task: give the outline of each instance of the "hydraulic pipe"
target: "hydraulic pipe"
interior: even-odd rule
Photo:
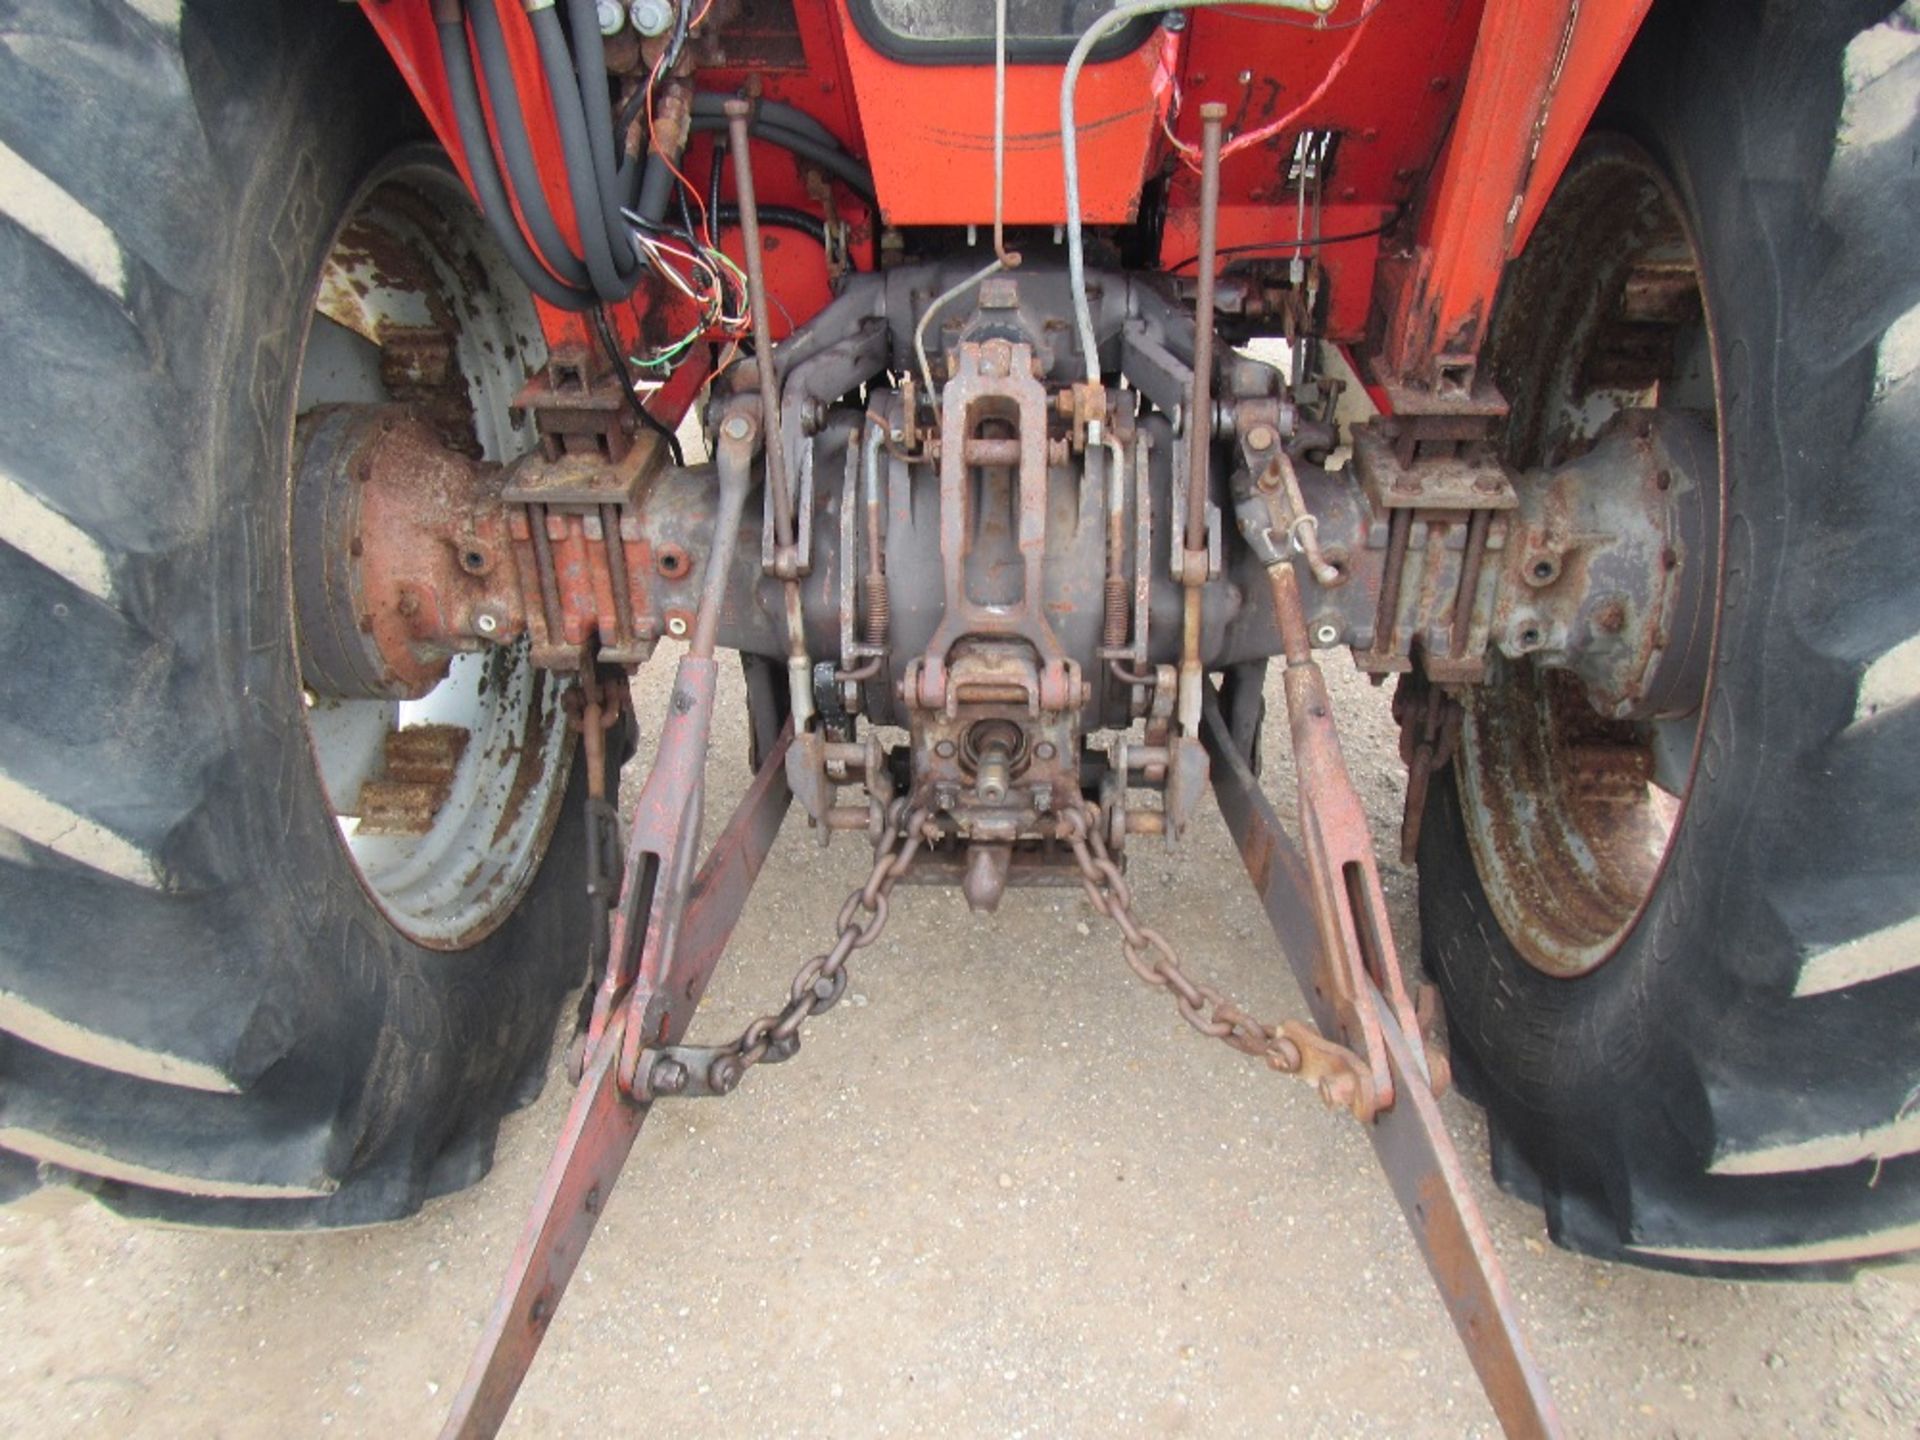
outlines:
[[[1004,229],[1004,208],[1006,109],[1007,22],[1008,0],[995,0],[995,79],[994,102],[993,245],[996,257],[1003,266],[1010,268],[1019,265],[1019,253],[1006,250]]]
[[[551,5],[529,10],[529,20],[545,71],[584,258],[597,297],[603,302],[621,299],[633,292],[644,270],[629,246],[624,256],[616,255],[610,235],[608,218],[602,213],[584,104],[559,20]]]
[[[487,130],[460,0],[436,0],[435,15],[448,89],[476,198],[512,266],[534,293],[557,307],[576,311],[592,306],[593,295],[558,278],[537,256],[521,230],[500,171],[494,161],[492,143]]]

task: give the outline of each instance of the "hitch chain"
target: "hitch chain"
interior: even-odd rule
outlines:
[[[1328,1106],[1351,1110],[1360,1120],[1370,1119],[1375,1108],[1364,1062],[1348,1048],[1325,1038],[1315,1028],[1291,1019],[1270,1026],[1246,1012],[1210,984],[1187,975],[1174,945],[1158,930],[1141,924],[1134,913],[1132,892],[1106,844],[1101,809],[1083,804],[1061,813],[1062,836],[1074,855],[1089,904],[1120,929],[1125,962],[1146,985],[1169,992],[1182,1018],[1198,1033],[1219,1040],[1243,1054],[1264,1060],[1272,1069],[1313,1082]]]
[[[850,979],[846,966],[852,954],[873,944],[889,921],[891,889],[908,870],[928,838],[929,813],[910,809],[904,796],[890,804],[867,879],[849,894],[838,915],[836,939],[827,950],[808,959],[793,976],[787,1001],[778,1012],[763,1014],[750,1021],[733,1041],[719,1046],[679,1045],[647,1048],[636,1068],[636,1099],[699,1098],[730,1094],[753,1065],[786,1061],[800,1049],[801,1030],[808,1019],[832,1009],[843,997]]]

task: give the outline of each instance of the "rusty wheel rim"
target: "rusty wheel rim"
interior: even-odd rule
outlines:
[[[1518,658],[1496,657],[1487,682],[1467,697],[1456,766],[1469,844],[1485,893],[1508,941],[1529,965],[1559,979],[1589,975],[1616,954],[1645,915],[1683,826],[1708,698],[1723,579],[1725,466],[1723,449],[1700,490],[1712,549],[1695,553],[1678,578],[1710,618],[1686,685],[1665,688],[1660,704],[1600,714],[1577,677]],[[1620,410],[1652,406],[1693,412],[1720,434],[1720,378],[1697,246],[1675,188],[1650,155],[1629,142],[1605,136],[1584,146],[1528,247],[1529,262],[1503,293],[1490,358],[1512,405],[1505,456],[1518,469],[1577,458]]]
[[[446,950],[467,948],[499,926],[516,907],[536,873],[557,817],[572,743],[555,684],[534,667],[525,640],[454,657],[443,680],[416,700],[327,695],[303,672],[304,716],[313,759],[338,835],[363,889],[393,925],[417,945]],[[302,338],[298,413],[304,419],[327,407],[410,403],[449,443],[489,460],[507,460],[531,447],[532,435],[512,424],[511,401],[527,370],[545,355],[532,303],[491,238],[457,177],[438,151],[412,146],[391,156],[362,186],[337,226],[315,283],[308,327]],[[416,350],[444,334],[452,359],[438,385],[417,384]],[[290,550],[288,570],[314,561]]]

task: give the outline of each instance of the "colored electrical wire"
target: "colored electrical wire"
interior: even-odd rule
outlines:
[[[1296,105],[1276,119],[1228,141],[1222,148],[1220,158],[1222,165],[1231,156],[1254,146],[1293,127],[1307,111],[1323,98],[1347,65],[1366,30],[1366,24],[1384,0],[1369,0],[1367,6],[1351,24],[1349,37],[1315,87]],[[1188,164],[1197,171],[1199,158],[1182,154]]]
[[[639,398],[626,374],[616,329],[602,304],[592,312],[599,337],[609,359],[619,372],[620,387],[636,417],[643,425],[662,438],[675,465],[685,467],[684,453],[677,436],[670,427],[650,412]]]

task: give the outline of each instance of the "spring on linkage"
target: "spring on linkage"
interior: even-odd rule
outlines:
[[[1127,580],[1121,575],[1109,575],[1104,582],[1104,603],[1103,646],[1110,650],[1122,647],[1126,641],[1128,629],[1127,600]]]
[[[885,574],[876,572],[865,576],[864,586],[866,606],[865,625],[865,641],[867,645],[878,648],[887,645],[890,625],[890,596]]]

